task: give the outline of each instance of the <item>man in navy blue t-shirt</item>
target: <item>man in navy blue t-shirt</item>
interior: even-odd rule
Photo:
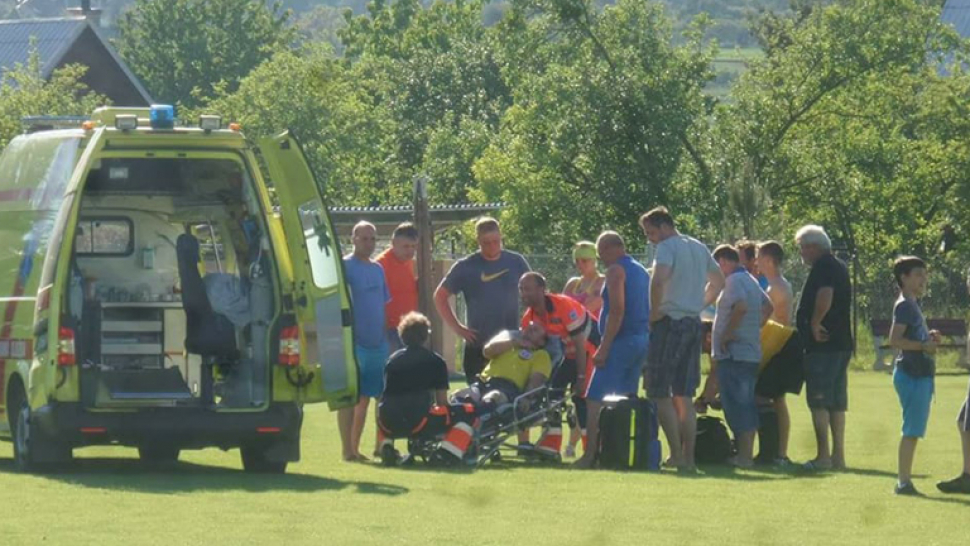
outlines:
[[[476,222],[476,229],[479,251],[455,263],[444,278],[434,294],[435,306],[444,323],[465,340],[463,366],[467,381],[471,384],[487,363],[482,352],[484,344],[501,331],[518,329],[519,307],[518,283],[522,275],[531,269],[523,255],[503,249],[500,227],[497,220],[486,217]],[[463,294],[467,311],[467,326],[459,321],[449,300],[452,295]]]

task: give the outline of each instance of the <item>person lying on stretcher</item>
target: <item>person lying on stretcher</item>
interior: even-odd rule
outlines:
[[[479,409],[479,413],[490,413],[500,406],[513,402],[519,395],[542,386],[550,377],[552,369],[552,358],[547,348],[547,335],[540,324],[532,323],[521,331],[504,331],[498,334],[484,346],[483,354],[490,361],[472,385],[455,393],[454,399],[461,402],[469,402]]]

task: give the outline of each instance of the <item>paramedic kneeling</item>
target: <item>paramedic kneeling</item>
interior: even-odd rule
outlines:
[[[385,465],[400,463],[400,455],[393,447],[393,438],[406,438],[423,437],[431,440],[445,433],[439,449],[441,458],[460,460],[469,446],[473,430],[474,410],[461,405],[447,406],[447,392],[449,381],[446,363],[440,356],[424,346],[430,334],[430,323],[427,317],[417,312],[412,312],[403,316],[398,327],[398,334],[405,347],[391,356],[385,368],[384,388],[378,408],[378,432],[380,443],[380,455]]]
[[[590,447],[575,464],[579,468],[591,468],[595,462],[599,436],[599,414],[604,398],[611,394],[636,395],[642,366],[645,362],[647,354],[649,317],[649,292],[650,278],[645,268],[626,253],[624,240],[615,231],[605,231],[597,239],[597,252],[606,266],[606,285],[603,291],[604,302],[600,321],[601,343],[593,358],[595,368],[586,394],[588,443]]]

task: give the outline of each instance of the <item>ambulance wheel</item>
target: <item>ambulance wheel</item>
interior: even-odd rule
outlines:
[[[15,467],[22,472],[30,472],[36,470],[37,465],[33,457],[33,443],[30,414],[30,409],[25,397],[21,395],[19,402],[19,408],[15,416],[13,441]]]
[[[166,446],[143,446],[138,448],[140,460],[145,463],[152,464],[172,464],[178,461],[180,451],[178,448]]]
[[[42,472],[54,470],[54,463],[69,463],[71,459],[71,452],[68,448],[46,441],[34,425],[26,395],[22,388],[17,386],[11,394],[11,407],[18,407],[13,423],[14,465],[18,471],[27,473],[34,472]]]
[[[242,446],[240,449],[242,462],[244,470],[249,473],[272,474],[284,474],[288,465],[287,461],[270,460],[267,456],[267,448],[258,446]]]

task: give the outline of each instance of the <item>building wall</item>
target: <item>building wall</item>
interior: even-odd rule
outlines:
[[[81,81],[93,91],[106,96],[110,99],[113,105],[120,106],[149,106],[128,76],[118,65],[105,46],[90,28],[84,30],[64,57],[58,67],[70,64],[80,64],[90,67]]]

